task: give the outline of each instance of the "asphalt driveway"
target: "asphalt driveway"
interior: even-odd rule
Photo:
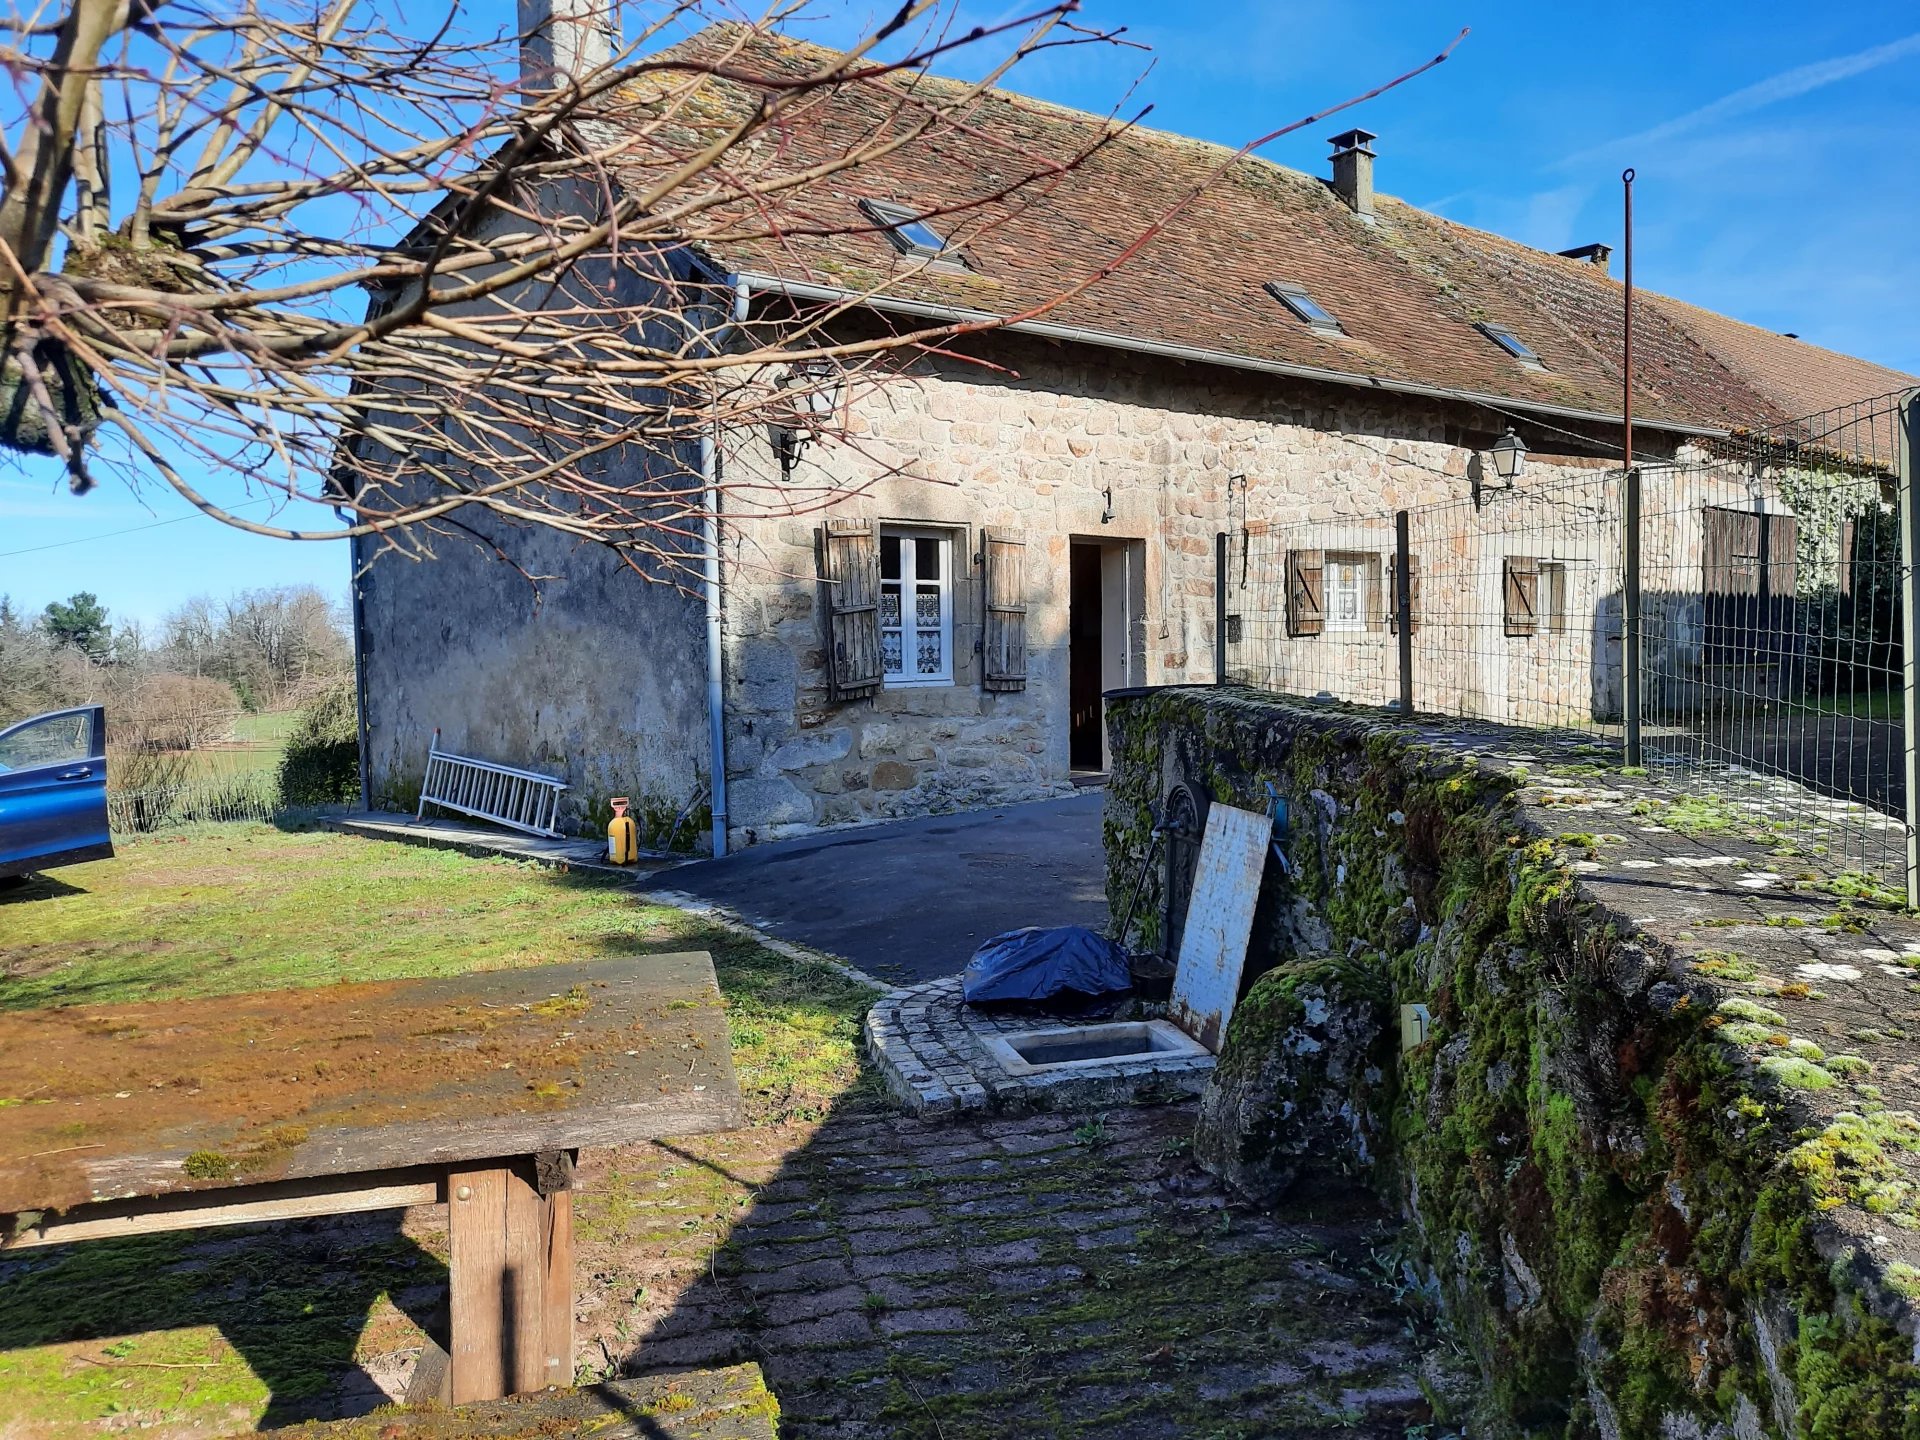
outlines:
[[[726,857],[677,867],[658,876],[656,886],[721,904],[768,933],[840,955],[878,978],[901,983],[958,973],[981,940],[1018,926],[1077,924],[1103,930],[1108,921],[1101,842],[1102,791],[1090,790],[1071,797],[849,829],[759,846]]]

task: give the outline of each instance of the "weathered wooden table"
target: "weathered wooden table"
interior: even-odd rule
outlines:
[[[0,1013],[0,1249],[446,1202],[450,1227],[451,1401],[462,1404],[573,1381],[572,1159],[578,1149],[735,1128],[741,1116],[724,1015],[709,956],[688,953],[168,1002]]]

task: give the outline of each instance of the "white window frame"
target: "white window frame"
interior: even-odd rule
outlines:
[[[1542,629],[1546,634],[1559,635],[1566,633],[1571,607],[1572,572],[1567,560],[1559,558],[1543,558],[1538,561],[1545,612]]]
[[[883,687],[889,689],[951,687],[954,683],[954,531],[930,526],[880,524],[878,534],[882,547],[889,538],[900,541],[901,566],[899,580],[882,579],[882,597],[889,586],[899,586],[901,597],[901,626],[886,626],[883,607],[881,615]],[[904,668],[917,660],[918,625],[911,623],[918,607],[913,603],[921,586],[928,583],[936,583],[940,601],[939,632],[941,638],[943,666],[939,675],[928,675]],[[921,582],[915,571],[918,540],[933,540],[941,546],[940,574],[936,582]],[[884,632],[896,628],[901,635],[901,671],[885,670]]]
[[[1323,631],[1347,634],[1363,632],[1368,629],[1369,601],[1369,564],[1367,555],[1359,551],[1328,550],[1322,553]],[[1356,612],[1353,619],[1337,618],[1334,577],[1337,571],[1351,569]]]

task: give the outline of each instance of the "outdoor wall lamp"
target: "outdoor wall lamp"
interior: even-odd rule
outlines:
[[[1510,425],[1504,434],[1490,447],[1489,455],[1498,484],[1492,488],[1495,493],[1512,490],[1515,482],[1524,472],[1527,449]],[[1485,464],[1477,460],[1470,466],[1470,481],[1472,488],[1472,500],[1476,509],[1481,508],[1486,501],[1488,488],[1484,486]]]
[[[783,480],[788,478],[820,431],[840,411],[846,382],[841,367],[832,359],[818,357],[795,361],[777,383],[793,416],[791,423],[776,423],[771,427],[773,446]]]
[[[1115,518],[1115,513],[1113,508],[1112,491],[1110,487],[1103,490],[1103,509],[1100,519],[1101,524],[1111,524]]]
[[[1524,472],[1527,449],[1510,425],[1504,435],[1493,444],[1491,451],[1495,471],[1505,488],[1512,488],[1513,484]]]

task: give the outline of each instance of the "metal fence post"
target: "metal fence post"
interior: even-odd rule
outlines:
[[[1920,554],[1920,485],[1916,484],[1916,455],[1920,450],[1920,391],[1912,391],[1900,399],[1896,439],[1900,562],[1899,584],[1901,612],[1903,712],[1904,812],[1906,835],[1906,897],[1909,908],[1920,908],[1920,691],[1916,690],[1917,663],[1920,659]]]
[[[1227,679],[1227,603],[1229,535],[1225,531],[1216,533],[1215,616],[1214,650],[1215,654],[1215,684],[1225,684]]]
[[[1410,515],[1406,509],[1395,511],[1395,554],[1394,558],[1395,620],[1398,634],[1399,705],[1402,716],[1411,716],[1414,708],[1414,690],[1410,540]]]
[[[1622,557],[1623,639],[1623,715],[1624,764],[1637,768],[1644,764],[1641,729],[1642,702],[1641,669],[1641,540],[1642,506],[1641,474],[1637,466],[1626,469],[1623,486],[1623,553]]]

